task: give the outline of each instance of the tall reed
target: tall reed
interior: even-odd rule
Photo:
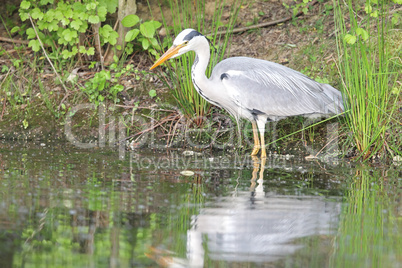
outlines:
[[[346,107],[350,111],[346,112],[346,121],[351,131],[355,145],[361,157],[365,160],[382,151],[386,140],[386,132],[389,127],[393,114],[396,109],[396,98],[392,98],[391,92],[396,83],[396,72],[392,72],[391,57],[387,40],[391,24],[389,20],[389,11],[387,7],[387,1],[365,1],[365,13],[358,15],[359,6],[363,6],[361,1],[344,0],[346,1],[334,0],[335,12],[335,19],[337,30],[337,46],[340,61],[339,65]],[[344,9],[348,11],[345,16]]]
[[[172,40],[171,31],[176,37],[184,28],[193,28],[206,35],[210,40],[214,48],[211,53],[211,60],[205,75],[209,77],[214,66],[223,59],[228,48],[232,29],[236,20],[238,11],[240,6],[240,1],[235,1],[230,12],[230,17],[229,21],[226,25],[222,25],[223,18],[222,17],[225,6],[225,0],[216,0],[215,3],[214,13],[211,18],[207,18],[206,5],[205,1],[179,0],[167,0],[170,7],[173,26],[169,25],[162,13],[164,26],[167,31],[167,44],[172,45]],[[202,125],[204,117],[210,110],[211,105],[197,93],[192,83],[191,74],[191,69],[194,59],[194,53],[187,53],[168,63],[168,68],[167,73],[173,83],[173,89],[174,95],[185,116],[198,126]],[[226,30],[224,34],[217,33],[221,28]]]

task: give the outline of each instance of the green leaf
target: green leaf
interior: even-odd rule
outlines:
[[[31,13],[31,17],[34,19],[39,19],[39,20],[43,19],[44,15],[39,8],[34,8]]]
[[[28,128],[29,125],[27,120],[25,118],[22,123],[23,123],[23,125],[24,129]]]
[[[155,89],[151,89],[149,92],[149,96],[152,98],[156,96],[156,90]]]
[[[48,22],[54,21],[53,20],[55,17],[55,12],[52,8],[51,10],[48,10],[44,15],[44,20]]]
[[[95,54],[95,50],[94,47],[90,47],[89,49],[88,47],[87,54],[88,55],[94,55]]]
[[[344,39],[347,43],[352,45],[355,44],[356,40],[357,40],[356,36],[350,34],[346,34],[344,38]]]
[[[81,25],[82,25],[82,21],[78,19],[76,20],[75,20],[70,23],[71,27],[78,31],[79,30]]]
[[[114,62],[118,62],[119,60],[120,59],[116,56],[118,55],[113,55],[113,58]]]
[[[155,38],[151,38],[150,41],[153,47],[159,49],[160,47],[158,43],[158,40]]]
[[[100,20],[99,16],[95,15],[90,15],[88,19],[89,22],[93,24],[96,24],[100,22]]]
[[[367,14],[370,14],[372,11],[372,6],[369,4],[365,4],[365,8],[364,9]]]
[[[28,37],[28,39],[32,39],[36,37],[36,34],[33,28],[28,28],[26,31],[26,33]]]
[[[98,6],[97,12],[99,17],[101,21],[105,21],[106,19],[107,11],[106,7],[102,6],[100,6],[99,8]]]
[[[361,28],[357,28],[356,30],[356,34],[362,37],[363,40],[366,41],[368,39],[369,35],[366,30],[365,30]]]
[[[376,10],[369,15],[372,17],[377,18],[378,16],[378,10]]]
[[[79,53],[86,53],[86,49],[85,46],[79,46]]]
[[[138,35],[140,31],[138,29],[134,29],[129,31],[128,31],[125,37],[125,42],[130,42],[134,40]]]
[[[28,45],[28,47],[31,47],[34,52],[38,52],[40,49],[40,44],[38,40],[36,38],[35,40],[31,40]]]
[[[150,21],[153,23],[155,30],[162,26],[162,25],[163,24],[158,21]]]
[[[140,19],[139,18],[137,15],[131,14],[132,15],[127,15],[126,18],[125,16],[121,22],[124,27],[132,27],[138,23]]]
[[[73,39],[78,37],[78,35],[77,31],[72,30],[68,29],[67,29],[63,31],[62,34],[65,40],[69,42],[73,40]]]
[[[29,1],[22,1],[20,5],[20,8],[23,9],[29,9],[29,8],[31,4]]]
[[[98,3],[102,6],[105,6],[107,8],[107,12],[111,14],[115,13],[118,6],[118,0],[103,0]]]
[[[149,21],[147,22],[145,22],[140,25],[140,30],[142,35],[146,37],[151,38],[153,37],[155,33],[155,29],[153,23],[154,22]]]
[[[19,31],[20,29],[20,27],[18,26],[13,27],[10,31],[10,33],[14,33]]]
[[[144,50],[147,50],[149,48],[150,44],[148,40],[144,38],[143,40],[142,38],[142,46]]]
[[[55,20],[53,20],[53,21],[49,23],[48,28],[49,31],[57,31],[59,29],[58,22]]]
[[[41,0],[40,2],[40,6],[41,5],[53,4],[54,1],[52,0]]]
[[[117,39],[119,36],[117,32],[113,31],[111,32],[110,33],[110,37],[108,38],[108,42],[112,45],[116,45],[117,41]]]
[[[86,5],[86,9],[89,11],[90,10],[95,10],[96,8],[96,3],[92,2],[93,3],[89,3]]]
[[[19,13],[21,21],[25,21],[25,20],[29,19],[29,14],[24,12],[20,12],[20,15]]]

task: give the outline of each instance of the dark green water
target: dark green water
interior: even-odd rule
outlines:
[[[396,166],[378,168],[367,166],[350,167],[344,163],[333,164],[270,157],[261,171],[260,161],[241,155],[201,155],[183,156],[182,151],[147,151],[127,152],[123,157],[111,149],[81,149],[65,144],[48,145],[0,143],[0,267],[258,267],[402,267],[401,227],[402,223],[401,200],[401,170]],[[192,171],[195,175],[185,176],[180,173],[185,170]]]

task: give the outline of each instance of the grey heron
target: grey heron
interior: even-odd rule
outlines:
[[[254,145],[251,155],[257,155],[261,148],[261,157],[265,159],[266,155],[264,136],[266,121],[276,121],[286,117],[300,115],[309,117],[321,114],[340,113],[344,110],[341,92],[327,84],[322,84],[297,71],[276,63],[264,60],[246,57],[232,57],[219,62],[214,68],[209,79],[205,74],[210,58],[210,48],[208,39],[204,35],[193,29],[184,29],[175,39],[172,46],[158,59],[150,69],[151,70],[158,66],[168,59],[177,57],[189,51],[195,51],[195,59],[191,71],[193,84],[198,93],[209,102],[226,110],[237,119],[244,118],[252,122]],[[258,135],[258,130],[260,135],[260,142]]]

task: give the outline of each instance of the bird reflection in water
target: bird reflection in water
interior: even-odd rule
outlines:
[[[272,263],[293,254],[304,246],[295,242],[301,238],[319,235],[328,235],[335,229],[340,211],[340,203],[327,200],[319,196],[302,196],[280,195],[276,193],[264,190],[264,176],[265,160],[254,157],[250,191],[241,191],[235,190],[231,196],[217,198],[214,203],[203,209],[192,220],[192,226],[187,232],[187,259],[173,257],[168,252],[162,253],[158,249],[150,248],[151,252],[148,256],[158,262],[161,266],[170,267],[206,267],[205,259],[215,262],[242,263]]]

